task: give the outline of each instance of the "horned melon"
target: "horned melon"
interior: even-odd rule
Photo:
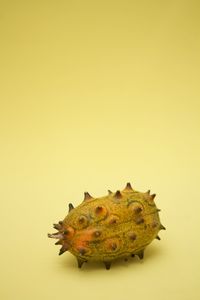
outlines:
[[[55,245],[62,245],[59,254],[60,255],[69,250],[77,259],[79,269],[86,262],[90,260],[102,261],[105,265],[106,269],[110,269],[111,262],[118,258],[124,258],[126,261],[128,257],[133,257],[136,255],[142,260],[145,248],[155,239],[161,240],[157,232],[166,228],[160,223],[159,210],[154,203],[155,194],[150,194],[149,189],[146,193],[139,192],[133,189],[129,182],[122,191],[118,190],[114,193],[109,190],[107,195],[99,198],[94,198],[87,192],[84,193],[84,200],[80,205],[75,208],[69,202],[69,211],[67,216],[61,221],[53,225],[57,232],[52,234],[48,234],[48,237],[58,239]]]

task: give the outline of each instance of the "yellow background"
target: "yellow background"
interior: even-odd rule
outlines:
[[[4,1],[0,0],[0,128],[1,132],[0,157],[1,244],[0,249],[0,296],[1,300],[49,299],[85,299],[89,300],[154,299],[193,300],[200,299],[200,243],[199,239],[200,219],[200,183],[200,91],[199,87],[200,71],[200,1],[185,0],[155,1],[116,1],[79,1],[65,0]],[[146,249],[145,258],[142,262],[136,258],[127,262],[116,262],[109,272],[102,265],[89,263],[79,270],[74,257],[69,253],[58,256],[59,247],[54,245],[54,241],[47,238],[47,232],[54,232],[51,224],[65,217],[69,201],[77,205],[83,200],[83,191],[88,191],[94,196],[103,196],[110,190],[122,189],[129,180],[138,191],[150,190],[157,194],[156,201],[158,207],[162,209],[160,217],[167,230],[160,233],[161,241],[156,240]]]

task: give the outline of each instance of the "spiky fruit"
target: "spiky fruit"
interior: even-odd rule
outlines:
[[[58,230],[58,233],[48,234],[49,237],[58,239],[57,245],[62,245],[59,254],[60,255],[69,250],[77,259],[79,269],[87,260],[94,260],[104,262],[106,269],[109,269],[112,261],[118,258],[124,258],[126,261],[129,256],[133,257],[136,255],[142,260],[145,247],[151,243],[155,239],[161,240],[157,233],[165,228],[160,222],[158,211],[160,211],[156,206],[154,202],[155,194],[150,195],[150,191],[143,193],[137,191],[132,188],[129,182],[122,191],[117,191],[113,194],[109,189],[107,197],[94,198],[86,191],[84,195],[84,200],[78,207],[74,208],[70,202],[69,207],[69,212],[67,216],[57,224],[54,224],[54,228]]]

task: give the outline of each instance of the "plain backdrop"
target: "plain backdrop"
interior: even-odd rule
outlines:
[[[1,300],[52,299],[112,300],[131,299],[195,300],[200,299],[200,243],[199,238],[200,220],[199,216],[200,206],[199,180],[200,176],[200,83],[200,1],[189,0],[149,1],[108,0],[94,1],[59,0],[7,1],[0,0],[0,210],[1,232],[0,261],[0,296]],[[127,262],[117,261],[108,272],[103,265],[88,263],[79,271],[75,258],[69,253],[58,256],[59,247],[47,238],[47,232],[54,232],[52,224],[65,217],[69,201],[77,206],[83,199],[83,193],[87,191],[97,198],[107,194],[107,190],[123,189],[129,180],[138,191],[151,190],[156,196],[156,204],[161,209],[160,218],[167,230],[160,233],[161,241],[156,240],[145,250],[145,260],[131,259]]]

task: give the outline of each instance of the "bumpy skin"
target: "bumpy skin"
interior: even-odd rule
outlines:
[[[157,208],[154,202],[155,194],[150,195],[150,190],[143,194],[133,189],[128,182],[124,190],[113,193],[109,191],[108,195],[100,198],[94,198],[86,192],[84,200],[78,207],[74,208],[70,202],[69,207],[69,212],[65,219],[57,224],[53,227],[59,231],[53,234],[48,234],[49,237],[58,239],[57,245],[62,245],[59,255],[68,250],[77,258],[79,268],[83,263],[89,260],[103,261],[107,269],[110,269],[111,262],[117,258],[124,258],[125,260],[130,256],[138,255],[142,260],[145,247],[152,242],[155,238],[159,239],[158,232],[165,228],[160,222]]]

